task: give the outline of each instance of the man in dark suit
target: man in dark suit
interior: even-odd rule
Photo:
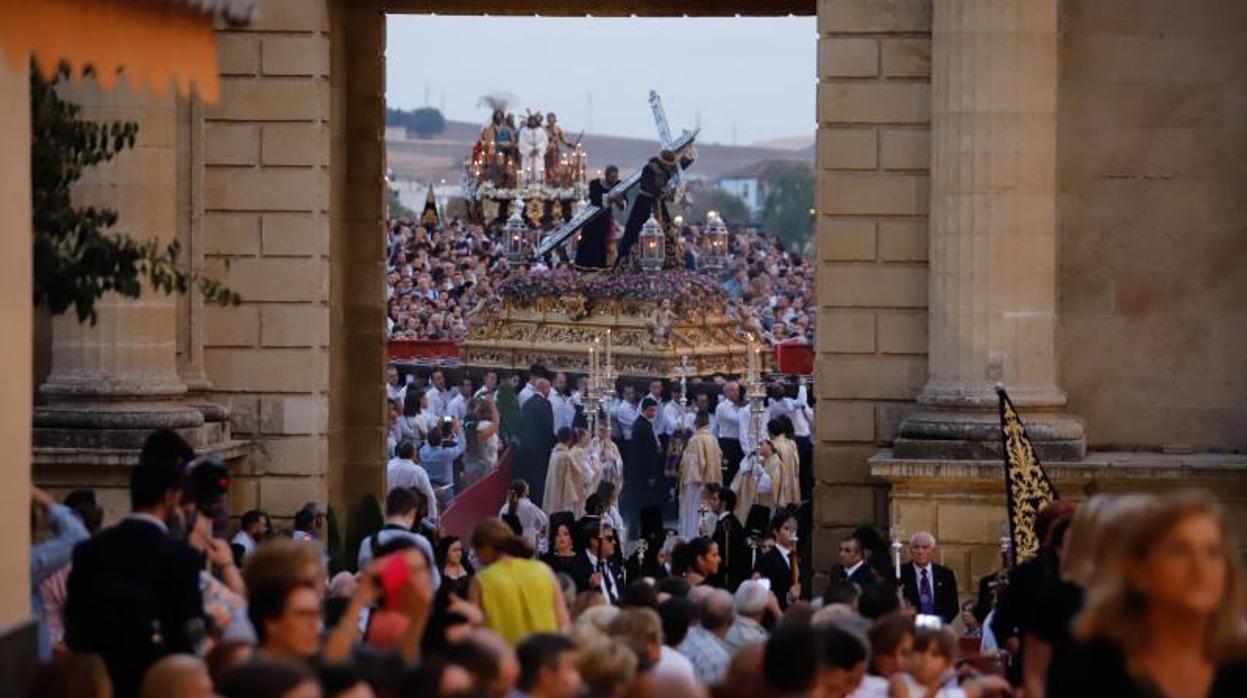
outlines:
[[[839,580],[853,584],[859,591],[875,581],[876,577],[872,569],[866,562],[861,541],[851,536],[840,542],[838,554],[840,566],[838,572]]]
[[[641,414],[634,423],[631,442],[631,459],[625,463],[624,494],[630,494],[629,499],[630,508],[639,515],[640,509],[649,506],[663,507],[662,486],[664,463],[664,456],[654,422],[658,415],[659,405],[652,397],[647,396],[640,402]]]
[[[752,564],[744,528],[734,513],[737,502],[737,494],[728,487],[720,487],[710,501],[713,510],[718,518],[713,535],[713,540],[717,544],[722,560],[719,573],[712,579],[713,585],[726,589],[734,593],[741,583],[750,577]]]
[[[794,563],[799,566],[795,547],[798,528],[797,516],[789,509],[780,509],[771,520],[770,529],[775,541],[774,546],[758,558],[754,571],[770,581],[771,591],[775,594],[781,609],[786,609],[789,604],[801,598],[801,586],[793,581],[798,575],[794,573]]]
[[[955,574],[950,568],[933,562],[936,541],[929,532],[918,532],[913,535],[910,542],[911,561],[902,566],[901,574],[904,598],[921,614],[937,615],[946,623],[950,623],[960,612]]]
[[[617,535],[613,528],[596,517],[587,517],[580,523],[581,537],[585,544],[579,554],[586,562],[587,568],[591,571],[587,585],[580,590],[598,590],[609,605],[618,605],[621,594],[625,586],[623,571],[616,558],[618,540]]]
[[[65,613],[66,644],[75,652],[99,654],[107,665],[116,697],[129,698],[137,695],[146,670],[159,659],[173,653],[195,653],[205,637],[205,617],[198,579],[203,560],[187,543],[169,536],[169,522],[177,520],[184,487],[184,468],[195,456],[190,446],[174,432],[161,429],[150,436],[130,477],[131,515],[75,548],[72,570],[67,584],[68,598]]]
[[[556,443],[553,410],[549,398],[551,387],[549,380],[539,377],[534,384],[534,394],[521,406],[521,423],[520,442],[517,454],[516,476],[529,484],[531,500],[535,502],[543,501],[547,470],[551,453]]]

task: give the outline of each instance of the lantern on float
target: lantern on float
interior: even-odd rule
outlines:
[[[726,268],[728,252],[728,231],[726,225],[716,212],[712,211],[707,214],[707,226],[704,234],[707,248],[701,264],[708,271],[716,273]]]
[[[504,227],[504,236],[505,254],[507,262],[512,265],[519,265],[527,262],[530,255],[529,230],[522,213],[524,209],[523,201],[518,197],[512,205],[512,212]]]
[[[639,241],[641,245],[641,251],[640,266],[644,272],[656,272],[662,269],[665,258],[665,238],[662,228],[656,219],[652,215],[644,224],[639,235]]]

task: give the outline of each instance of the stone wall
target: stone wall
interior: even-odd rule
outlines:
[[[891,519],[905,544],[914,532],[929,531],[938,539],[938,559],[955,571],[961,593],[976,593],[978,578],[999,569],[999,539],[1007,522],[999,462],[991,461],[908,461],[892,459],[886,455],[875,459],[871,471],[891,482]],[[1247,534],[1247,478],[1241,477],[1247,457],[1187,456],[1160,456],[1153,454],[1090,454],[1085,462],[1074,464],[1049,464],[1044,467],[1063,499],[1080,502],[1095,494],[1117,494],[1129,492],[1161,493],[1171,491],[1179,480],[1184,487],[1201,487],[1215,493],[1226,509],[1231,527],[1241,542]]]
[[[931,0],[823,0],[819,2],[818,95],[817,293],[819,308],[816,370],[818,395],[816,437],[815,568],[821,570],[832,565],[840,533],[859,524],[887,521],[884,482],[870,477],[867,462],[881,441],[888,441],[926,379],[927,323],[927,233],[930,100]]]
[[[1093,448],[1157,448],[1167,444],[1187,444],[1199,449],[1241,450],[1247,446],[1247,242],[1247,76],[1247,4],[1237,0],[1102,2],[1094,0],[1061,0],[1059,150],[1059,357],[1062,385],[1069,393],[1069,411],[1087,419],[1087,443]]]
[[[306,500],[326,500],[329,463],[329,400],[330,78],[329,0],[268,0],[257,22],[244,30],[224,29],[219,32],[221,102],[206,109],[204,131],[203,230],[207,271],[224,280],[245,299],[240,308],[207,307],[204,332],[204,365],[215,398],[231,408],[235,435],[256,440],[257,448],[236,477],[232,495],[235,512],[261,504],[274,516],[291,516]]]

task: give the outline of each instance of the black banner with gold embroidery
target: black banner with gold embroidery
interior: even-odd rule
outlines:
[[[1006,493],[1011,541],[1015,560],[1019,562],[1035,555],[1038,551],[1041,541],[1037,539],[1034,527],[1036,513],[1044,506],[1059,498],[1057,491],[1045,472],[1026,432],[1025,426],[1003,387],[997,386],[1001,423]]]

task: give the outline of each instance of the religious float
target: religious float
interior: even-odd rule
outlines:
[[[706,228],[707,246],[695,271],[686,270],[677,222],[668,215],[667,202],[678,202],[685,196],[683,168],[692,158],[673,157],[677,153],[690,153],[697,133],[687,131],[672,139],[658,95],[651,93],[651,104],[670,173],[650,206],[642,180],[658,158],[603,191],[599,180],[597,201],[585,202],[576,216],[545,236],[527,212],[533,207],[527,191],[515,194],[507,221],[501,228],[501,244],[516,272],[497,289],[497,296],[473,315],[469,334],[462,347],[462,362],[470,366],[518,369],[539,363],[550,369],[586,374],[600,389],[609,389],[619,376],[678,378],[722,376],[756,376],[765,370],[767,355],[761,344],[745,332],[719,277],[727,264],[728,230],[723,221],[713,216]],[[628,223],[643,221],[624,260],[597,269],[548,269],[533,262],[557,254],[581,232],[610,219],[611,201],[618,202],[639,186],[632,208],[644,207]]]

